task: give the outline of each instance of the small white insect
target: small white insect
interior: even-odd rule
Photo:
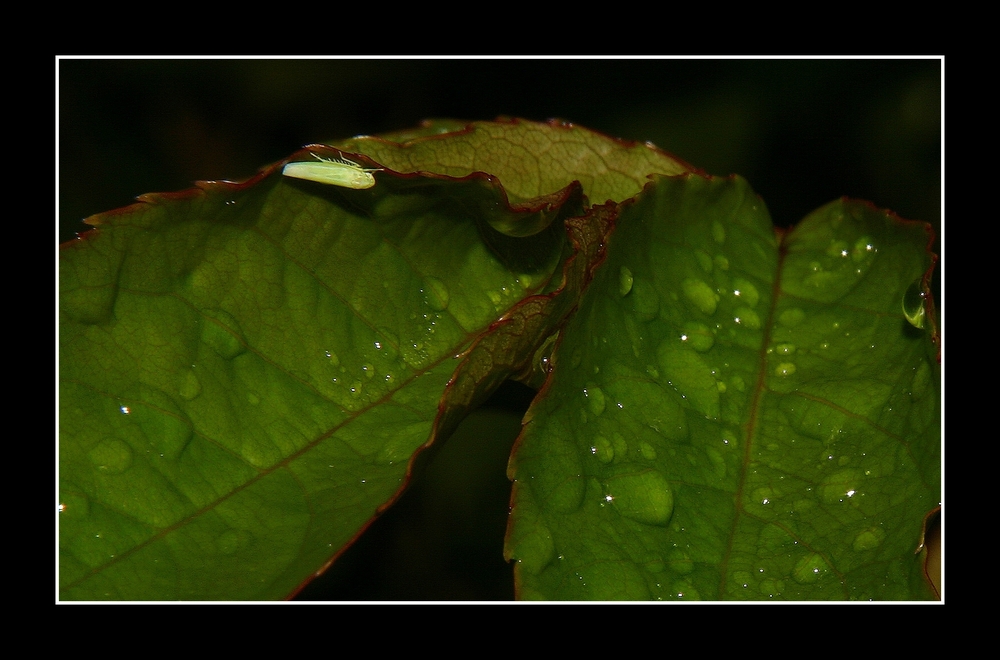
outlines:
[[[376,182],[372,173],[383,170],[381,168],[367,169],[341,155],[339,158],[327,159],[312,153],[319,162],[292,162],[285,165],[281,173],[285,176],[358,190],[372,188]]]

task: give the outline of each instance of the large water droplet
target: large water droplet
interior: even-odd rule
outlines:
[[[873,243],[871,238],[867,236],[863,236],[857,240],[851,253],[852,260],[857,264],[861,264],[869,260],[877,251]]]
[[[717,243],[721,244],[725,242],[726,236],[726,232],[724,227],[721,223],[717,221],[712,221],[712,232],[713,238]]]
[[[657,455],[655,448],[647,442],[640,442],[639,447],[640,454],[646,459],[651,461],[656,459]]]
[[[583,391],[584,395],[587,399],[588,407],[591,412],[596,416],[601,415],[605,409],[606,401],[603,391],[598,387],[594,385],[588,385]]]
[[[793,570],[793,579],[800,584],[811,584],[816,582],[830,569],[821,555],[815,553],[811,553],[800,559],[797,563]]]
[[[218,550],[220,554],[227,555],[232,555],[245,549],[252,543],[253,539],[252,533],[246,530],[241,530],[229,529],[220,534],[216,540]]]
[[[222,309],[207,309],[203,311],[205,317],[202,322],[201,340],[222,357],[226,359],[232,359],[243,353],[246,349],[246,342],[239,324],[232,315]]]
[[[752,308],[756,306],[759,301],[759,294],[758,290],[754,284],[747,280],[742,278],[735,278],[733,281],[733,295],[748,307]]]
[[[186,371],[181,380],[181,384],[179,388],[179,393],[182,398],[189,401],[194,399],[201,393],[201,384],[193,368]]]
[[[555,547],[551,532],[541,521],[535,521],[528,531],[522,535],[513,539],[511,557],[515,559],[521,569],[533,574],[538,574],[555,559]]]
[[[796,364],[789,362],[783,362],[778,364],[775,368],[775,375],[781,377],[789,376],[795,373],[797,369]]]
[[[613,461],[615,453],[611,442],[605,436],[597,436],[594,441],[594,444],[591,448],[591,453],[597,457],[602,463],[609,463]]]
[[[682,289],[685,296],[698,309],[706,315],[712,315],[716,310],[719,298],[709,285],[700,280],[688,278],[682,282]]]
[[[129,445],[117,438],[108,438],[99,443],[88,452],[88,456],[96,468],[101,472],[107,474],[120,474],[124,472],[132,465],[133,453]]]
[[[450,301],[450,294],[447,285],[441,280],[432,276],[425,277],[425,293],[428,305],[435,311],[442,311],[446,309]]]
[[[619,273],[619,292],[621,296],[627,295],[632,289],[634,278],[629,268],[622,266]]]
[[[682,331],[681,339],[688,345],[700,352],[705,352],[709,350],[713,347],[715,339],[714,334],[709,327],[704,324],[696,322],[689,322],[684,324]]]
[[[668,339],[661,343],[657,350],[657,357],[663,378],[669,381],[694,409],[711,419],[716,419],[719,414],[719,394],[717,383],[708,366],[698,353],[676,344],[676,342]]]
[[[835,239],[830,242],[830,243],[826,251],[827,256],[837,258],[846,258],[849,254],[848,245],[846,241]]]
[[[744,306],[745,307],[740,307],[735,310],[734,322],[738,324],[741,327],[753,330],[761,329],[761,320],[758,314],[753,310]]]
[[[920,329],[924,327],[926,311],[926,300],[921,278],[916,280],[907,288],[902,301],[902,305],[903,313],[909,323],[914,327]]]
[[[621,473],[606,480],[604,484],[605,500],[611,502],[619,513],[625,517],[642,523],[661,526],[666,526],[672,516],[674,501],[673,494],[667,479],[655,469],[647,469],[636,472],[632,471]]]
[[[832,504],[849,500],[861,497],[860,488],[863,478],[861,471],[856,469],[848,469],[839,471],[828,476],[818,486],[817,491],[820,501],[827,504]]]
[[[881,545],[885,537],[885,533],[880,527],[872,527],[861,532],[855,537],[852,546],[855,551],[871,550],[876,548]]]

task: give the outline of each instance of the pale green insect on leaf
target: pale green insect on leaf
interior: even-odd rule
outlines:
[[[333,159],[325,159],[314,153],[312,155],[320,162],[292,162],[285,165],[282,171],[282,175],[300,179],[358,190],[372,188],[376,182],[372,172],[381,171],[382,168],[367,169],[352,161],[341,156]]]

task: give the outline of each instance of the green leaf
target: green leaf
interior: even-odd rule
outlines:
[[[931,266],[921,229],[854,202],[828,207],[780,240],[745,183],[678,175],[692,168],[649,146],[623,143],[571,125],[508,120],[473,124],[431,123],[409,132],[304,149],[289,160],[348,159],[374,171],[376,186],[360,191],[281,177],[278,163],[244,184],[206,183],[184,193],[145,195],[133,206],[89,219],[95,229],[61,248],[60,270],[60,597],[64,599],[266,599],[287,597],[332,561],[405,488],[420,450],[447,437],[464,416],[509,377],[542,387],[510,465],[516,480],[507,554],[515,559],[522,598],[664,598],[680,588],[704,598],[892,598],[924,596],[913,552],[923,515],[938,501],[937,368],[925,277]],[[742,591],[729,584],[757,565],[786,577],[774,594]],[[753,503],[767,489],[768,504]]]
[[[931,265],[925,226],[903,222],[862,202],[839,201],[820,209],[785,236],[775,234],[763,204],[741,179],[709,179],[692,175],[659,180],[623,208],[608,242],[607,256],[553,352],[551,376],[529,411],[508,472],[514,483],[506,556],[516,561],[516,582],[520,598],[617,600],[672,599],[910,599],[931,597],[918,555],[924,517],[939,501],[938,376],[936,354],[928,333],[907,323],[902,302],[911,283],[922,282]]]

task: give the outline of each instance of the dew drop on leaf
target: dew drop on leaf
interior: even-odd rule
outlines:
[[[619,294],[624,297],[631,291],[633,283],[633,276],[629,268],[622,265],[619,275]]]
[[[243,353],[246,349],[246,342],[239,324],[232,315],[222,309],[207,309],[203,311],[205,318],[202,323],[201,341],[213,349],[217,354],[226,359],[232,359]]]
[[[108,438],[98,444],[88,452],[88,457],[98,470],[106,474],[120,474],[126,471],[132,464],[133,454],[129,445],[119,439]]]
[[[583,391],[584,395],[587,399],[588,407],[591,412],[596,416],[601,415],[605,409],[606,401],[603,391],[599,387],[592,385],[588,385]]]
[[[920,329],[924,328],[925,316],[925,295],[922,285],[922,278],[917,278],[907,289],[903,297],[902,304],[903,313],[908,322],[914,327]]]
[[[725,242],[726,236],[725,228],[721,223],[717,221],[713,221],[712,226],[712,234],[715,242],[721,244]]]
[[[855,538],[852,545],[853,549],[858,552],[866,550],[871,550],[880,546],[885,536],[885,532],[880,528],[874,527],[860,532]]]
[[[450,294],[447,285],[441,280],[435,277],[429,276],[425,278],[425,292],[428,305],[435,311],[442,311],[446,309],[450,301]]]
[[[750,308],[756,307],[759,301],[759,292],[755,285],[747,280],[742,278],[735,278],[733,281],[733,295]]]
[[[718,297],[708,284],[700,280],[688,278],[682,282],[682,289],[685,296],[698,310],[707,315],[712,315],[716,310],[718,301]]]
[[[793,579],[800,584],[811,584],[817,581],[828,571],[828,567],[824,559],[819,554],[811,553],[800,559],[797,563],[793,571]]]
[[[186,371],[181,380],[181,384],[179,390],[179,395],[184,399],[189,401],[195,399],[201,393],[201,384],[193,368]]]
[[[597,436],[594,441],[594,445],[590,449],[592,454],[598,458],[603,463],[610,463],[614,458],[615,452],[612,444],[605,436]]]
[[[778,364],[775,368],[775,375],[783,377],[793,375],[796,371],[796,364],[789,362],[784,362]]]
[[[701,352],[705,352],[709,350],[713,347],[715,340],[714,334],[709,327],[704,324],[696,322],[689,322],[684,325],[681,338],[686,343],[697,351]]]
[[[643,471],[622,473],[608,479],[604,484],[605,499],[613,504],[616,510],[624,517],[646,524],[661,526],[667,525],[673,513],[674,500],[672,491],[665,477],[658,470],[648,469]]]
[[[758,314],[753,310],[747,307],[740,307],[735,312],[734,321],[742,327],[753,330],[761,329],[761,320]]]

